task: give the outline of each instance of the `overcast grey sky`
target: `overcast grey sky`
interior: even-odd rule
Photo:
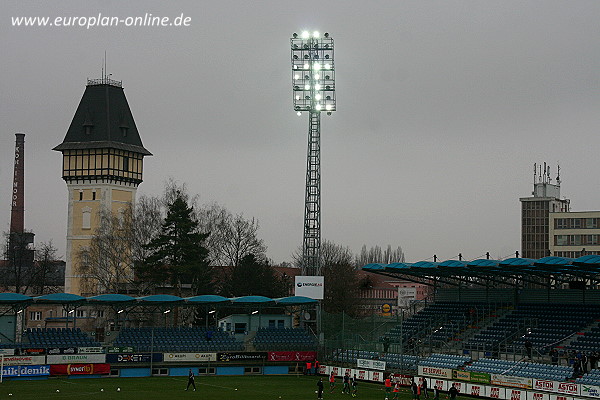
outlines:
[[[322,118],[322,236],[358,251],[363,244],[402,246],[409,261],[420,261],[436,254],[442,259],[454,258],[460,251],[468,260],[489,252],[495,257],[507,256],[520,248],[520,197],[531,195],[533,162],[549,162],[555,178],[557,161],[561,163],[562,194],[572,200],[573,210],[599,210],[600,50],[600,1],[308,1],[153,1],[3,1],[0,6],[0,230],[8,231],[15,132],[26,133],[26,228],[36,232],[36,242],[52,240],[64,256],[67,209],[67,188],[61,177],[61,155],[51,149],[62,141],[85,88],[86,78],[99,78],[105,49],[109,73],[122,82],[144,144],[155,156],[146,158],[144,180],[137,193],[159,194],[169,175],[186,184],[204,202],[217,201],[236,213],[258,218],[269,256],[277,262],[291,260],[290,254],[301,244],[308,120],[293,113],[289,40],[293,32],[307,29],[330,33],[336,44],[337,113]],[[93,16],[99,14],[123,18],[145,15],[191,17],[190,27],[12,27],[11,16]]]

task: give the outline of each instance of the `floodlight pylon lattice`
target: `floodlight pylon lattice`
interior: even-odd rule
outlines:
[[[312,36],[306,32],[301,35],[294,34],[291,40],[292,84],[294,110],[300,114],[307,112],[309,116],[307,162],[305,196],[304,228],[302,252],[302,275],[321,275],[320,251],[321,247],[321,209],[320,120],[321,112],[325,111],[329,115],[336,110],[335,81],[334,54],[334,42],[327,32],[322,36],[315,32]]]

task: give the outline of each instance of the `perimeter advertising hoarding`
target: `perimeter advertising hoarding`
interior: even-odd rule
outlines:
[[[274,352],[268,352],[268,361],[272,361],[277,362],[277,361],[294,362],[306,362],[316,360],[317,353],[313,351],[278,351]]]
[[[468,371],[458,370],[452,370],[452,378],[454,379],[467,381],[473,383],[479,383],[490,384],[490,374],[481,372]]]
[[[295,276],[295,296],[302,296],[318,300],[322,300],[324,297],[324,276]]]
[[[533,386],[533,379],[529,378],[509,376],[496,374],[491,374],[490,383],[494,385],[513,387],[524,389],[531,389]]]
[[[159,362],[163,361],[162,353],[131,353],[127,354],[106,354],[106,363],[142,363]]]
[[[80,354],[68,355],[47,355],[47,364],[70,364],[75,363],[79,364],[88,363],[106,363],[106,354]]]
[[[375,360],[361,359],[357,359],[357,367],[360,369],[370,369],[381,370],[385,371],[386,367],[386,362],[384,361]]]
[[[164,362],[213,362],[217,360],[217,353],[164,353]]]
[[[79,350],[75,347],[69,347],[67,348],[50,348],[46,351],[48,355],[69,354],[77,354]]]
[[[78,353],[81,354],[102,354],[105,352],[104,351],[103,347],[79,347],[78,349]]]
[[[108,347],[107,349],[107,353],[134,353],[134,347]]]
[[[20,349],[16,349],[16,354],[21,355],[42,355],[46,354],[46,349],[42,348],[24,348]]]
[[[418,366],[418,374],[420,375],[432,377],[443,378],[452,379],[452,369],[434,367],[422,366]]]
[[[13,377],[27,377],[42,376],[46,376],[50,375],[50,366],[46,365],[30,365],[26,366],[4,366],[3,369],[2,374],[4,378]]]
[[[15,349],[0,349],[0,355],[15,355]]]
[[[66,364],[50,365],[50,375],[87,375],[110,374],[110,365],[105,363],[100,364]]]
[[[600,387],[598,386],[588,385],[584,384],[580,384],[580,395],[588,397],[599,398],[600,398]]]
[[[251,361],[261,361],[266,360],[268,356],[268,352],[224,352],[222,353],[217,353],[217,360],[221,362]]]
[[[550,398],[548,393],[530,392],[528,392],[527,395],[527,400],[549,400]]]
[[[43,356],[39,356],[4,356],[4,366],[21,365],[40,365],[46,363],[46,357],[42,355]]]

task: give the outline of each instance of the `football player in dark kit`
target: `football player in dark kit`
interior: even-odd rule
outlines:
[[[323,399],[323,389],[324,387],[323,380],[321,377],[317,383],[317,389],[318,387],[317,394],[317,399]]]
[[[187,391],[189,389],[190,385],[193,387],[193,391],[196,391],[196,388],[194,380],[194,374],[192,370],[193,369],[189,369],[188,380],[187,386],[185,390]]]

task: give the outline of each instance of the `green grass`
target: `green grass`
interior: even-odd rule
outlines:
[[[318,377],[294,376],[201,376],[196,378],[197,391],[184,391],[188,377],[71,379],[59,378],[33,381],[5,380],[0,386],[0,399],[26,400],[79,399],[91,400],[102,399],[144,400],[187,399],[218,400],[295,400],[316,399],[315,389]],[[359,382],[357,399],[372,400],[384,400],[385,396],[382,384]],[[340,393],[342,386],[338,379],[334,393],[330,394],[328,389],[329,385],[324,376],[324,400],[353,399],[350,395]],[[411,400],[408,389],[403,389],[399,396],[400,400]],[[117,393],[117,387],[122,390]]]

